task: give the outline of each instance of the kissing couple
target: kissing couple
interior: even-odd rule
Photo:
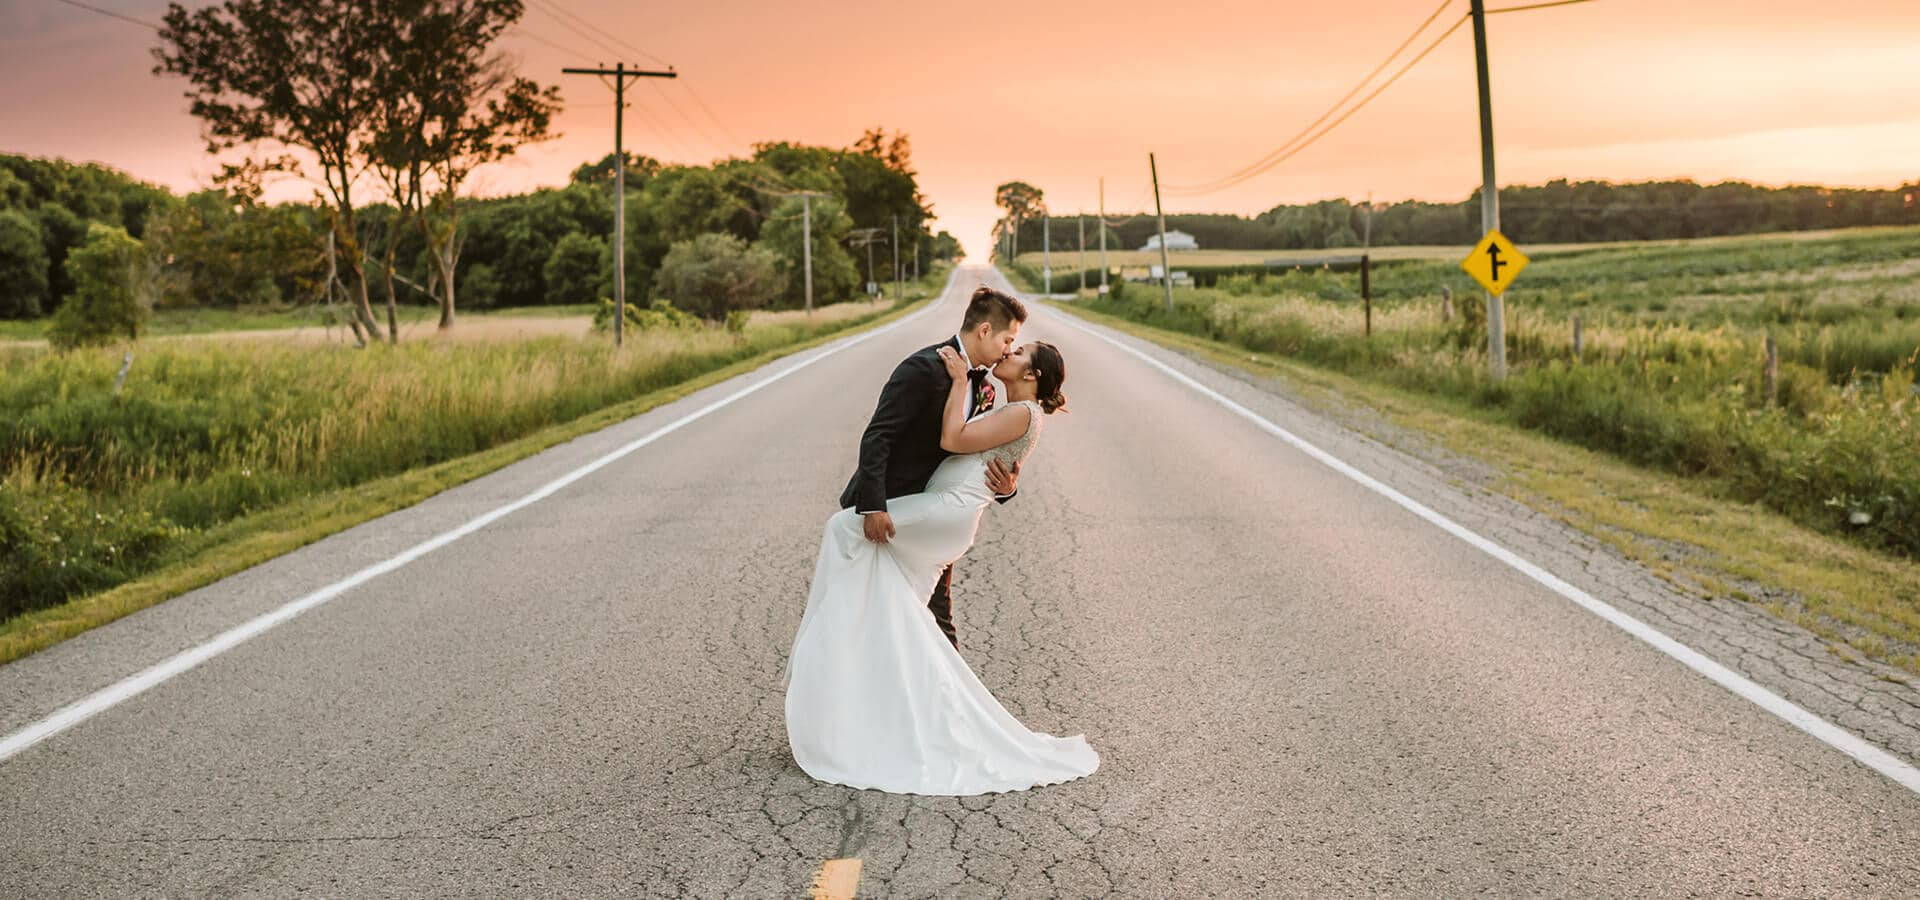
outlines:
[[[860,443],[858,467],[826,525],[806,607],[787,664],[785,715],[790,747],[799,766],[816,780],[895,793],[956,796],[1019,790],[1081,778],[1096,770],[1100,758],[1081,735],[1064,738],[1029,731],[996,700],[960,656],[951,616],[951,566],[971,548],[981,516],[991,502],[1012,500],[1021,466],[1034,449],[1046,416],[1064,407],[1065,363],[1058,349],[1043,341],[1014,346],[1028,312],[1018,299],[982,285],[971,296],[958,334],[910,355],[893,369]],[[988,374],[1006,386],[1008,403],[999,408]]]

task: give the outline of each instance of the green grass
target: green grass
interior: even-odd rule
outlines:
[[[1526,270],[1508,297],[1507,380],[1489,378],[1478,299],[1456,267],[1416,263],[1380,269],[1370,337],[1352,276],[1318,271],[1223,279],[1217,288],[1176,288],[1172,311],[1155,285],[1122,283],[1115,295],[1083,301],[1088,308],[1137,322],[1294,359],[1415,392],[1462,401],[1514,425],[1676,475],[1716,480],[1731,498],[1758,503],[1813,528],[1883,550],[1920,558],[1920,431],[1913,375],[1920,344],[1920,294],[1894,285],[1920,266],[1920,229],[1904,227],[1789,240],[1748,238],[1548,257]],[[1766,334],[1775,334],[1782,348],[1777,406],[1767,403],[1761,363]],[[1460,315],[1442,322],[1436,299],[1440,287],[1453,287]],[[1573,358],[1569,320],[1577,313],[1584,322],[1585,352]],[[1803,291],[1809,302],[1784,310],[1773,300],[1785,291]]]
[[[342,327],[335,315],[319,305],[288,308],[254,309],[215,308],[166,308],[155,310],[147,325],[145,336],[156,337],[209,334],[236,331],[278,330],[331,326]],[[595,308],[591,303],[458,312],[459,319],[498,317],[591,317]],[[0,340],[32,341],[44,339],[48,319],[34,320],[0,320]],[[418,305],[404,305],[397,308],[395,317],[404,326],[438,322],[438,308]],[[382,325],[387,320],[384,308],[375,308]]]
[[[163,342],[144,346],[119,396],[110,387],[121,356],[114,348],[63,354],[24,349],[0,354],[0,616],[1,662],[485,472],[584,430],[617,421],[692,389],[848,330],[899,314],[913,300],[865,315],[751,325],[738,336],[718,328],[633,333],[618,352],[600,338],[453,344],[426,342],[356,349],[263,342]],[[932,295],[945,272],[929,275],[918,296]]]
[[[1920,562],[1870,550],[1845,538],[1823,533],[1756,504],[1739,500],[1741,485],[1728,479],[1685,477],[1658,471],[1516,426],[1505,412],[1463,398],[1391,385],[1367,376],[1341,373],[1278,353],[1252,352],[1234,343],[1151,326],[1088,309],[1085,304],[1062,303],[1059,309],[1220,365],[1283,381],[1292,395],[1361,431],[1376,427],[1377,420],[1432,437],[1450,453],[1488,463],[1498,474],[1492,487],[1596,537],[1680,590],[1703,598],[1763,602],[1771,612],[1823,636],[1836,654],[1874,659],[1920,675]],[[1378,415],[1354,414],[1357,406]]]
[[[1757,242],[1769,245],[1827,241],[1836,238],[1853,238],[1876,233],[1895,233],[1914,229],[1894,227],[1804,231],[1689,239],[1527,245],[1521,248],[1529,257],[1604,252],[1636,253],[1671,248],[1690,253]],[[1274,260],[1309,261],[1332,257],[1359,256],[1363,249],[1357,246],[1303,249],[1168,251],[1171,268],[1261,265]],[[1437,245],[1378,246],[1367,252],[1375,261],[1390,262],[1424,260],[1456,265],[1472,248],[1465,246]],[[1108,247],[1108,264],[1114,268],[1141,269],[1160,264],[1160,252]],[[1081,258],[1077,249],[1055,249],[1050,254],[1056,273],[1078,271]],[[1016,262],[1038,273],[1048,255],[1030,248],[1020,253]],[[1100,251],[1090,248],[1086,253],[1087,267],[1098,268]]]

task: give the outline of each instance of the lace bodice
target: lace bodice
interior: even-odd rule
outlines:
[[[1039,405],[1032,401],[1018,401],[1008,406],[1025,406],[1029,419],[1028,427],[1022,435],[1007,443],[982,452],[982,459],[1000,458],[1006,466],[1023,461],[1031,453],[1041,427],[1043,413]],[[1000,410],[989,411],[986,415],[998,414]]]

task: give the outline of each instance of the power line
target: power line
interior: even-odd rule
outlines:
[[[675,82],[685,89],[694,101],[721,130],[728,137],[735,143],[745,146],[749,143],[742,140],[729,128],[719,118],[705,102],[694,88],[691,82]]]
[[[1486,15],[1524,11],[1562,6],[1588,2],[1593,0],[1552,0],[1552,2],[1543,2],[1526,5],[1487,10],[1485,11]]]
[[[1428,55],[1471,18],[1464,14],[1446,30],[1355,105],[1297,145],[1289,147],[1348,99],[1404,50],[1412,40],[1424,31],[1453,0],[1446,0],[1400,47],[1344,97],[1305,130],[1258,162],[1235,173],[1204,185],[1193,187],[1168,188],[1169,192],[1190,196],[1213,193],[1236,186],[1279,165],[1325,136],[1373,100]],[[1487,14],[1517,12],[1584,3],[1593,0],[1552,0],[1545,2],[1488,10]]]
[[[726,151],[726,142],[722,140],[715,140],[707,129],[701,126],[676,103],[666,91],[657,85],[649,83],[657,95],[669,105],[673,110],[699,137],[702,141],[707,143],[717,150],[716,157],[723,157],[728,155]]]
[[[618,55],[621,51],[614,45],[672,68],[665,60],[599,26],[592,21],[567,9],[554,0],[530,0],[543,11],[554,17],[575,32]],[[679,108],[658,84],[653,87],[699,135],[702,140],[711,144],[724,155],[727,143],[746,145],[713,111],[690,83],[680,83],[690,98],[718,128],[719,140],[715,140],[705,127]]]
[[[584,57],[593,55],[581,53],[576,49],[569,47],[530,31],[516,23],[512,30],[521,36],[574,56]]]
[[[547,13],[552,20],[577,35],[596,45],[609,53],[615,58],[625,55],[624,51],[587,30],[562,17],[556,7],[551,7],[543,3],[538,8]],[[537,4],[541,0],[534,0]]]
[[[161,26],[150,22],[74,0],[56,0],[61,3],[133,24],[138,25],[157,31],[163,30]]]
[[[1468,16],[1462,15],[1447,29],[1354,106],[1299,144],[1260,164],[1255,168],[1216,185],[1201,189],[1180,192],[1189,195],[1212,193],[1236,186],[1279,165],[1312,145],[1357,113],[1420,62],[1468,21]]]
[[[1255,171],[1289,149],[1342,107],[1404,52],[1455,0],[1442,0],[1438,7],[1425,19],[1384,59],[1324,112],[1277,148],[1253,163],[1218,179],[1199,185],[1166,185],[1166,190],[1175,193],[1206,193]]]
[[[626,50],[648,58],[661,65],[673,68],[671,63],[641,48],[598,26],[591,21],[568,10],[552,0],[531,0],[545,11],[557,17],[564,17],[579,25],[592,30],[625,48]],[[613,50],[618,56],[621,51]],[[604,42],[595,41],[605,46]]]

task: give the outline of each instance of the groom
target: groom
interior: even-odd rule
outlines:
[[[937,353],[941,347],[955,348],[970,365],[967,417],[992,409],[996,392],[985,376],[1011,349],[1028,312],[1018,299],[982,285],[972,295],[959,332],[947,341],[918,350],[897,365],[881,393],[877,407],[861,439],[858,468],[840,498],[841,507],[852,507],[863,516],[866,539],[884,544],[895,532],[886,504],[886,499],[921,492],[936,468],[949,454],[940,447],[941,421],[951,381]],[[928,604],[941,631],[958,648],[951,612],[950,588],[953,570],[950,565],[939,578]],[[1002,504],[1015,495],[1019,464],[1006,468],[997,459],[988,462],[987,484]]]

